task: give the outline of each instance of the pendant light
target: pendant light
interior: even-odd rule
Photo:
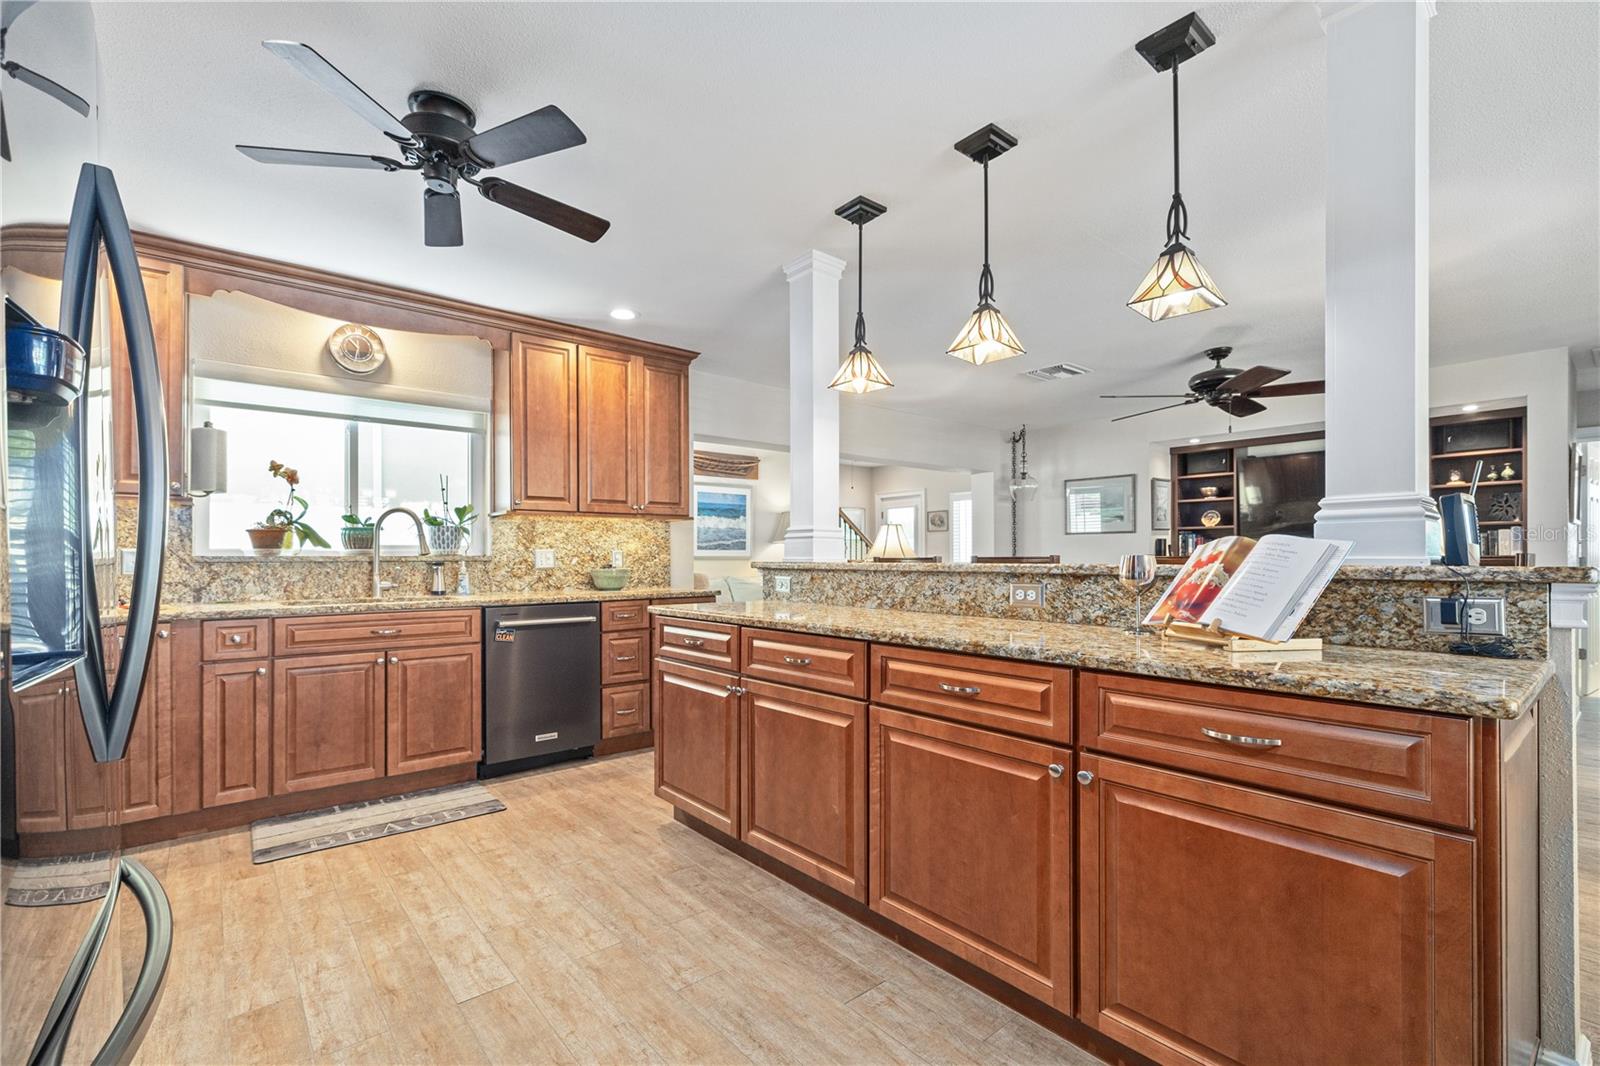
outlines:
[[[990,162],[1018,144],[1017,139],[994,124],[989,124],[955,144],[955,149],[983,167],[984,246],[984,262],[980,273],[978,305],[949,348],[948,354],[978,366],[1025,354],[1025,349],[993,302],[994,282],[989,260],[989,215],[988,170]]]
[[[842,392],[861,394],[892,387],[893,383],[866,344],[866,329],[862,305],[864,264],[863,253],[864,243],[863,236],[865,224],[886,212],[886,207],[863,196],[859,196],[835,210],[837,215],[856,226],[858,231],[858,258],[857,262],[858,302],[854,333],[854,344],[828,387]]]
[[[1126,305],[1152,322],[1227,305],[1211,277],[1186,244],[1188,215],[1180,190],[1178,70],[1181,63],[1196,56],[1215,42],[1215,36],[1195,12],[1190,14],[1138,42],[1135,49],[1158,73],[1171,69],[1172,84],[1174,190],[1166,221],[1166,246]]]

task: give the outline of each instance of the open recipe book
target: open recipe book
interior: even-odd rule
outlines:
[[[1334,575],[1352,546],[1352,542],[1267,534],[1258,541],[1244,537],[1225,537],[1201,545],[1195,550],[1144,620],[1149,625],[1185,624],[1203,627],[1220,634],[1276,642],[1288,640]]]

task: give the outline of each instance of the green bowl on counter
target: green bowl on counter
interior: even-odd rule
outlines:
[[[591,571],[590,576],[592,583],[597,590],[606,591],[614,591],[622,589],[627,583],[629,576],[629,570],[618,568],[603,568]]]

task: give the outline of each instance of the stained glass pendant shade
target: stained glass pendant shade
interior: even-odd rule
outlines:
[[[1178,69],[1181,63],[1195,56],[1215,42],[1214,34],[1194,12],[1139,42],[1136,49],[1157,72],[1172,71],[1172,92],[1174,190],[1166,221],[1166,245],[1126,305],[1152,322],[1220,307],[1227,303],[1211,276],[1186,243],[1188,214],[1180,189],[1180,167]]]
[[[859,196],[836,210],[836,214],[855,225],[858,230],[858,258],[857,262],[858,306],[855,323],[854,343],[829,385],[830,389],[855,394],[863,394],[894,386],[893,382],[876,359],[866,342],[866,326],[862,308],[863,276],[863,231],[866,223],[886,212],[886,207],[863,196]]]
[[[983,166],[984,261],[980,274],[978,304],[948,349],[948,354],[978,366],[1026,354],[1022,344],[993,301],[994,281],[989,261],[989,219],[988,164],[1018,143],[1016,138],[992,123],[956,143],[955,149]]]

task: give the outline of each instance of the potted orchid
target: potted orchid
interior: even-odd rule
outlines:
[[[422,521],[429,527],[428,534],[430,545],[434,551],[449,554],[460,553],[471,540],[471,526],[478,516],[472,504],[461,505],[451,509],[448,500],[448,476],[440,476],[441,498],[441,513],[437,516],[424,507]]]
[[[287,484],[285,505],[273,509],[253,527],[247,530],[253,549],[259,553],[275,553],[294,546],[296,542],[302,546],[308,543],[320,548],[329,548],[330,544],[304,520],[310,504],[296,492],[300,480],[298,471],[273,459],[267,468],[272,477],[283,479]]]

